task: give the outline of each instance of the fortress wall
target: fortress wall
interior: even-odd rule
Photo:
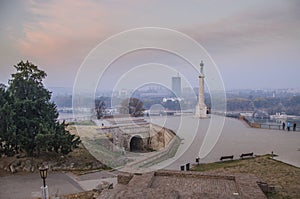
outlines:
[[[151,124],[151,131],[150,136],[151,134],[149,145],[149,147],[155,150],[160,150],[166,147],[175,135],[173,132],[166,128],[158,126],[158,125]]]
[[[144,147],[146,148],[150,148],[154,150],[160,150],[166,147],[170,142],[175,135],[175,133],[170,130],[160,126],[153,124],[145,124],[143,125],[130,125],[115,127],[108,127],[101,129],[102,133],[104,133],[111,134],[112,140],[113,143],[121,149],[124,147],[128,152],[130,149],[130,141],[133,136],[138,136],[142,138],[143,139]]]

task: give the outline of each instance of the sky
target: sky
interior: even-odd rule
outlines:
[[[0,83],[6,84],[11,74],[15,72],[13,66],[21,60],[28,60],[38,66],[48,74],[44,83],[48,87],[73,87],[78,72],[84,60],[97,45],[112,36],[131,29],[147,27],[157,27],[171,29],[185,34],[203,46],[217,66],[224,83],[226,89],[300,88],[300,11],[300,0],[257,0],[247,1],[225,0],[191,0],[187,1],[171,0],[160,1],[156,0],[63,0],[57,1],[43,0],[0,0]],[[128,57],[124,56],[105,73],[106,85],[115,84],[119,77],[127,70],[126,66],[136,63],[145,64],[151,62],[162,63],[171,67],[184,67],[184,64],[167,53],[151,52],[146,50],[140,53],[133,53]],[[197,86],[197,80],[198,74],[189,74],[191,86]],[[119,46],[112,46],[110,50],[114,52]],[[154,72],[160,75],[160,70],[157,66]],[[114,79],[109,77],[118,74]],[[181,44],[175,42],[174,46]]]

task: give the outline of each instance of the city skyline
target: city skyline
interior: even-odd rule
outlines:
[[[1,23],[0,38],[1,45],[0,62],[0,83],[6,84],[11,74],[15,72],[12,66],[16,64],[21,60],[28,60],[37,65],[48,74],[44,84],[48,87],[72,87],[78,70],[83,61],[90,51],[98,44],[111,36],[130,29],[144,27],[161,27],[175,30],[187,35],[202,45],[208,52],[218,67],[226,89],[271,88],[299,88],[300,62],[298,56],[300,49],[300,22],[298,9],[300,5],[296,0],[285,1],[279,0],[274,1],[268,0],[263,1],[239,2],[230,0],[224,1],[190,1],[189,3],[177,1],[151,2],[130,0],[126,1],[60,1],[33,1],[2,1],[0,8]],[[107,75],[107,82],[103,87],[113,84],[128,67],[136,63],[145,64],[150,62],[162,63],[178,70],[188,67],[181,61],[167,53],[144,51],[139,53],[126,56],[122,59],[122,63],[115,64]],[[197,86],[197,73],[192,73],[184,75],[193,87]],[[176,70],[172,75],[176,75]],[[156,71],[159,75],[160,71]]]

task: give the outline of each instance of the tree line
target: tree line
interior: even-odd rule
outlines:
[[[227,110],[230,111],[248,111],[263,110],[269,113],[270,114],[274,114],[277,112],[285,112],[286,114],[293,115],[300,115],[300,96],[295,96],[289,97],[291,96],[287,97],[259,97],[251,99],[247,98],[231,98],[227,99]]]
[[[77,147],[81,141],[79,137],[71,134],[66,130],[67,124],[64,122],[60,123],[58,120],[58,113],[55,104],[50,101],[51,97],[51,92],[44,87],[42,80],[47,76],[45,72],[41,70],[35,65],[27,61],[25,62],[22,61],[13,67],[16,69],[16,73],[12,74],[7,86],[0,84],[0,155],[12,156],[19,153],[25,152],[29,156],[39,155],[42,152],[51,152],[53,151],[58,153],[67,154]]]

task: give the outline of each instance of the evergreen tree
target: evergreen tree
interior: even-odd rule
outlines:
[[[22,61],[15,66],[17,73],[12,74],[12,78],[9,82],[9,86],[8,91],[13,102],[13,109],[15,113],[13,120],[15,127],[15,133],[18,146],[30,156],[34,155],[35,152],[39,153],[42,151],[54,151],[64,153],[68,153],[80,143],[80,139],[66,131],[66,126],[64,123],[60,124],[57,119],[58,118],[58,114],[55,103],[50,102],[51,94],[43,85],[42,80],[46,77],[46,73],[28,61],[26,62]]]
[[[10,156],[14,155],[17,149],[16,137],[15,132],[15,126],[13,121],[14,113],[12,106],[12,102],[6,90],[6,87],[2,84],[0,84],[0,154],[4,154]]]

